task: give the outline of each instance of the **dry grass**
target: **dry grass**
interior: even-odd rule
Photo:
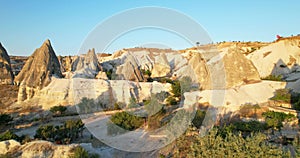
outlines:
[[[0,85],[0,113],[4,111],[1,110],[3,110],[11,105],[17,101],[18,87],[14,85]]]

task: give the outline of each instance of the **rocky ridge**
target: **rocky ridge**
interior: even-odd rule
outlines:
[[[0,42],[0,84],[13,84],[14,78],[14,76],[11,66],[10,58],[6,50],[2,45]]]
[[[57,58],[49,40],[46,40],[42,45],[41,47],[35,50],[33,54],[29,57],[21,71],[15,79],[15,83],[20,86],[19,91],[18,97],[18,101],[21,101],[32,98],[37,91],[47,86],[51,81],[51,77],[56,77],[61,78],[62,74],[60,68],[60,64]]]

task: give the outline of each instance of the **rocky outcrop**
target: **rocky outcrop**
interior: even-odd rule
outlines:
[[[74,144],[70,145],[56,145],[50,142],[44,141],[35,141],[27,143],[23,145],[20,145],[20,143],[13,140],[7,140],[9,141],[4,141],[0,142],[0,146],[1,150],[0,149],[0,154],[6,155],[10,155],[12,157],[36,157],[40,158],[44,157],[59,158],[66,158],[70,157],[73,153],[74,148],[78,146]]]
[[[160,55],[159,55],[155,57],[155,61],[154,63],[151,77],[161,77],[170,76],[171,68],[166,55],[164,52],[161,52]]]
[[[200,83],[201,88],[206,89],[208,89],[211,85],[210,86],[211,80],[211,78],[210,73],[205,60],[200,53],[194,53],[194,54],[190,60],[189,59],[189,64],[191,67],[193,71],[197,77],[198,83]]]
[[[99,79],[108,80],[108,78],[105,72],[101,71],[96,75],[96,79]]]
[[[284,39],[273,43],[258,50],[252,53],[247,56],[253,63],[257,69],[259,73],[262,78],[266,77],[272,74],[273,75],[283,75],[283,76],[287,75],[292,72],[291,71],[293,66],[298,64],[299,66],[300,62],[299,56],[300,54],[300,39]]]
[[[260,77],[259,74],[257,70],[251,61],[246,58],[238,49],[234,48],[233,49],[229,49],[228,51],[223,58],[224,66],[225,66],[226,78],[226,87],[232,87],[246,83],[252,81],[260,81]]]
[[[95,78],[95,77],[98,73],[102,69],[98,61],[97,57],[95,53],[95,49],[91,49],[93,50],[89,50],[87,54],[83,56],[80,56],[76,58],[72,65],[72,71],[74,71],[73,79],[74,78]]]
[[[53,49],[49,40],[46,40],[41,47],[35,50],[35,51],[28,59],[22,70],[15,79],[15,83],[20,86],[19,93],[19,100],[17,101],[23,101],[23,100],[32,98],[37,91],[47,86],[51,81],[51,77],[56,77],[61,78],[62,74],[60,69],[60,65],[58,60]]]
[[[10,58],[7,53],[7,52],[4,47],[3,47],[1,43],[0,44],[0,84],[13,84],[14,78],[13,71],[12,73]]]
[[[140,68],[140,66],[135,58],[136,57],[131,54],[127,54],[124,64],[121,65],[117,67],[116,74],[118,77],[118,79],[125,80],[136,81],[140,81],[138,82],[144,81],[144,78]]]
[[[68,56],[62,57],[63,56],[58,56],[58,59],[60,63],[61,67],[61,72],[70,72],[72,69],[73,58],[72,56]]]
[[[240,49],[235,46],[233,46],[223,50],[215,56],[210,59],[207,63],[207,64],[209,68],[211,81],[211,89],[221,89],[230,88],[244,84],[246,84],[249,82],[255,82],[260,81],[260,77],[258,72],[256,68],[249,59],[248,59],[242,54]]]

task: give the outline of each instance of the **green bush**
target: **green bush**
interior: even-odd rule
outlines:
[[[224,137],[218,135],[219,131],[215,129],[213,129],[206,135],[200,138],[197,130],[184,135],[176,139],[174,143],[172,149],[169,145],[169,153],[165,155],[171,155],[175,158],[184,157],[290,157],[289,152],[285,151],[283,147],[274,145],[267,143],[267,136],[261,133],[256,133],[249,136],[245,138],[240,134],[233,134],[232,132],[228,132]],[[167,149],[167,147],[164,148]]]
[[[102,104],[102,102],[100,101],[96,101],[93,99],[86,98],[84,97],[79,104],[75,105],[78,107],[79,114],[84,114],[97,112],[102,111],[107,109],[106,105]]]
[[[62,114],[63,113],[68,109],[64,106],[60,106],[62,105],[58,106],[55,106],[51,108],[50,109],[51,112],[55,114]]]
[[[106,71],[107,78],[110,80],[112,79],[112,75],[113,71],[111,68],[110,70]]]
[[[237,122],[233,123],[233,129],[237,131],[246,132],[261,132],[267,129],[266,124],[264,123],[262,123],[258,121],[251,121],[247,122],[239,121],[241,122]]]
[[[64,125],[59,126],[47,125],[41,126],[38,128],[34,137],[37,138],[44,140],[55,141],[59,141],[64,144],[68,144],[75,139],[79,137],[79,134],[81,134],[84,128],[84,126],[83,122],[79,119],[80,120],[67,120],[64,124]]]
[[[293,107],[294,109],[299,111],[300,109],[300,94],[298,93],[292,93],[291,100],[292,105],[293,103]]]
[[[265,112],[262,114],[265,119],[266,124],[268,128],[277,129],[282,129],[280,128],[284,126],[283,125],[282,122],[285,121],[290,121],[296,118],[293,114],[286,114],[282,112],[267,111],[269,112]]]
[[[3,141],[13,139],[19,141],[20,139],[20,137],[12,132],[12,131],[9,130],[1,134],[0,135],[0,141]]]
[[[275,76],[277,75],[270,75],[268,76],[260,79],[265,80],[278,81],[283,81],[283,76],[281,75]]]
[[[170,79],[166,77],[162,78],[160,78],[156,79],[157,82],[164,83],[168,83],[173,84],[173,81]]]
[[[162,122],[161,121],[165,115],[166,113],[167,112],[163,109],[160,110],[156,113],[154,115],[148,116],[147,120],[148,130],[154,130],[160,128],[162,126]]]
[[[147,75],[149,77],[153,74],[151,72],[148,68],[147,70],[141,69],[141,70],[143,74],[143,75]]]
[[[181,88],[180,81],[176,80],[176,82],[175,80],[171,86],[171,91],[175,97],[180,97],[181,95]]]
[[[291,94],[290,90],[286,89],[277,89],[274,94],[274,95],[271,99],[271,100],[284,102],[286,103],[290,103],[291,101]]]
[[[108,122],[108,126],[107,128],[108,134],[112,135],[120,133],[126,132],[126,130],[130,130],[131,131],[136,129],[143,125],[144,119],[140,117],[133,115],[132,115],[128,113],[123,111],[124,112],[118,112],[111,116],[110,121],[112,122]],[[120,131],[118,127],[125,129]]]
[[[69,157],[72,158],[89,158],[89,155],[87,151],[83,148],[79,146],[77,147],[73,150],[73,154]]]
[[[196,128],[200,128],[205,117],[206,113],[205,111],[197,110],[194,117],[192,121],[192,123]]]
[[[10,115],[6,114],[0,114],[0,125],[7,125],[8,123],[9,122],[13,120],[13,119]]]
[[[177,105],[178,103],[176,99],[177,98],[172,97],[174,96],[169,96],[166,101],[168,105]]]

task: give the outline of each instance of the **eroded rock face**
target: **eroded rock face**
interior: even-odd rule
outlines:
[[[60,63],[61,67],[61,72],[70,72],[72,69],[73,58],[72,56],[68,56],[62,57],[63,56],[58,56],[58,59]]]
[[[13,72],[12,72],[10,59],[8,55],[6,50],[5,49],[0,42],[0,84],[13,84],[14,78]]]
[[[170,75],[171,69],[169,62],[168,62],[166,54],[163,52],[161,52],[160,55],[155,57],[155,62],[153,66],[152,75],[152,77],[164,77]]]
[[[299,56],[300,54],[300,40],[298,39],[285,39],[278,41],[270,44],[270,45],[263,47],[260,49],[252,53],[247,56],[253,63],[257,69],[260,75],[261,78],[266,77],[272,74],[273,75],[283,75],[283,76],[287,75],[291,72],[294,65],[300,64]]]
[[[228,51],[223,58],[224,66],[225,64],[226,80],[226,87],[232,87],[243,84],[244,83],[250,81],[260,81],[260,77],[258,72],[257,70],[250,60],[249,60],[242,54],[237,50],[233,49],[232,49]]]
[[[77,57],[73,63],[72,64],[72,71],[74,71],[73,79],[74,78],[95,78],[95,77],[98,73],[102,69],[98,61],[97,57],[95,53],[95,49],[92,49],[91,51],[90,49],[86,55]]]
[[[189,61],[189,65],[190,65],[197,78],[198,82],[203,89],[208,89],[211,85],[210,86],[211,78],[210,73],[205,60],[201,54],[199,53],[194,53],[192,57]]]
[[[23,99],[28,99],[32,98],[35,93],[39,90],[48,85],[51,81],[51,77],[56,77],[61,78],[62,74],[60,68],[60,64],[54,51],[49,40],[46,40],[40,48],[36,49],[34,53],[30,56],[26,62],[26,63],[21,71],[15,79],[16,84],[22,86],[19,90],[19,96],[20,96],[18,101],[23,101]]]
[[[24,157],[28,158],[34,157],[43,158],[41,157],[61,158],[67,158],[71,156],[73,152],[73,149],[79,145],[77,145],[71,144],[73,145],[56,145],[50,142],[44,141],[35,141],[27,143],[23,145],[20,145],[20,143],[13,140],[7,140],[9,141],[4,141],[0,142],[0,148],[1,146],[0,154],[7,154],[12,156],[13,157]]]
[[[134,81],[144,81],[144,78],[139,65],[137,62],[137,61],[133,55],[129,54],[126,57],[124,64],[121,65],[117,67],[116,73],[118,77],[118,79]]]

